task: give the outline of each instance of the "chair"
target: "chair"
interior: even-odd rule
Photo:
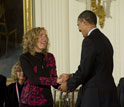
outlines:
[[[12,78],[7,78],[6,85],[7,86],[11,84],[11,83],[15,83],[15,80]]]
[[[0,41],[1,41],[1,37],[4,36],[5,38],[5,55],[7,58],[8,54],[8,48],[9,42],[8,44],[9,40],[9,37],[14,36],[15,36],[15,49],[17,46],[17,30],[16,26],[12,26],[15,24],[12,25],[11,23],[11,25],[7,23],[5,14],[5,10],[3,8],[3,13],[0,18]],[[1,7],[5,8],[2,6],[1,6]],[[2,4],[1,3],[1,5],[2,5]],[[0,43],[1,43],[2,42],[0,42]]]
[[[74,90],[76,91],[71,92],[67,93],[69,92],[64,92],[57,90],[59,89],[54,89],[53,96],[53,107],[74,107],[75,105],[75,99],[74,95],[75,97],[75,92],[78,93],[78,89]],[[58,99],[57,100],[57,97],[58,95],[59,97]],[[58,93],[59,95],[58,94],[57,96],[57,91]],[[58,100],[58,103],[57,102],[57,101]]]
[[[122,77],[121,79],[120,77],[119,83],[117,87],[118,97],[119,102],[121,106],[122,107],[124,107],[124,77]]]

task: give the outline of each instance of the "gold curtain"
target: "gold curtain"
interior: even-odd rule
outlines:
[[[23,16],[24,20],[23,18],[24,22],[24,32],[25,32],[32,28],[32,0],[23,0],[23,12],[24,18]]]
[[[99,20],[99,24],[102,29],[104,26],[105,18],[106,14],[104,10],[104,8],[101,4],[101,0],[96,0],[98,1],[94,0],[91,0],[91,8],[94,13],[96,13],[97,17],[98,15]]]

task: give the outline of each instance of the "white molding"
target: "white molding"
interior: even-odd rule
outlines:
[[[42,20],[41,11],[41,0],[33,0],[33,4],[34,2],[33,7],[35,7],[35,9],[33,9],[33,13],[34,11],[33,15],[36,15],[32,17],[35,18],[32,20],[34,21],[33,23],[34,25],[32,26],[36,27],[40,27],[41,25],[41,18]]]
[[[56,59],[57,70],[58,74],[65,73],[63,72],[68,72],[68,74],[70,70],[69,69],[69,41],[68,43],[69,39],[69,23],[68,18],[69,20],[68,11],[68,0],[42,0],[41,10],[42,18],[42,26],[43,26],[47,29],[48,33],[48,35],[50,42],[50,49],[49,49],[54,55]]]

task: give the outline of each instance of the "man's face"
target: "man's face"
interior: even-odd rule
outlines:
[[[80,32],[82,33],[83,37],[86,37],[87,33],[86,35],[86,25],[84,20],[80,21],[78,19],[77,24],[79,31]]]
[[[80,33],[81,32],[83,31],[80,29],[82,29],[82,25],[81,21],[77,21],[77,25]]]

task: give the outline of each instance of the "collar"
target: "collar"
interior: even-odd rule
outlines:
[[[88,37],[91,33],[92,32],[96,29],[98,29],[96,27],[92,29],[88,32]]]

